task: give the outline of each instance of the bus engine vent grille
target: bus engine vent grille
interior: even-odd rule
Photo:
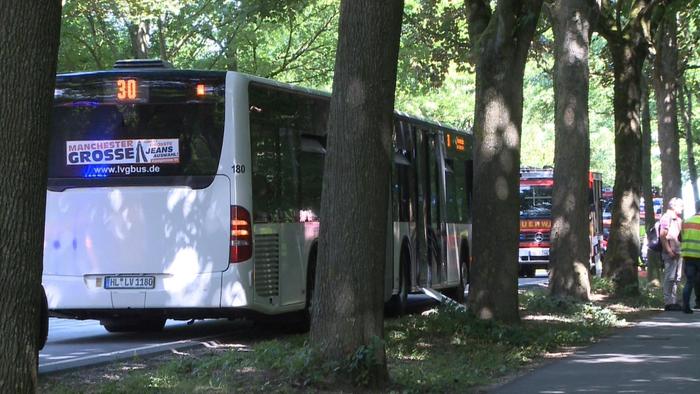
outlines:
[[[255,290],[258,295],[264,297],[275,297],[279,295],[279,234],[260,234],[255,236],[254,245],[255,260],[254,277]]]

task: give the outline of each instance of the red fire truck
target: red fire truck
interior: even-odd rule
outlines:
[[[547,269],[549,265],[550,236],[552,223],[552,209],[553,168],[522,168],[520,174],[520,219],[519,258],[520,276],[534,277],[536,269]],[[602,174],[589,171],[589,207],[591,251],[590,268],[592,273],[600,272],[601,263],[603,231],[601,218],[602,214]]]

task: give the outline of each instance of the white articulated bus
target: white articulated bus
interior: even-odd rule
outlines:
[[[57,77],[51,134],[45,232],[43,281],[50,316],[79,319],[98,319],[108,331],[161,330],[166,319],[194,319],[305,311],[313,289],[319,220],[334,220],[319,215],[329,101],[329,95],[234,72],[178,71],[159,61],[119,61],[111,71],[62,74]],[[396,112],[394,138],[395,151],[392,186],[392,218],[386,264],[386,299],[401,309],[405,304],[406,294],[427,287],[452,291],[455,297],[462,297],[468,278],[472,166],[471,134]]]

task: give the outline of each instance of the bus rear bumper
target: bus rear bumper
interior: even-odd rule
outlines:
[[[49,310],[107,310],[111,309],[120,310],[135,310],[169,308],[219,308],[221,300],[221,272],[189,275],[179,275],[155,274],[155,286],[151,289],[104,289],[105,274],[95,274],[76,276],[52,275],[43,275],[42,280],[47,296]]]

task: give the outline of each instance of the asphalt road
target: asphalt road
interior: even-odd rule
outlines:
[[[185,322],[169,320],[164,330],[158,333],[108,333],[96,320],[86,320],[82,321],[52,318],[50,322],[48,342],[39,355],[39,373],[43,374],[109,362],[163,352],[175,349],[183,349],[195,346],[213,346],[219,341],[225,338],[229,343],[238,339],[249,341],[284,335],[290,331],[270,324],[263,330],[245,321],[230,321],[225,319],[197,321],[190,325]],[[409,299],[409,312],[419,312],[434,305],[435,301],[425,295],[411,295]],[[546,286],[546,271],[538,271],[538,278],[520,278],[519,283],[520,287],[537,286]]]

